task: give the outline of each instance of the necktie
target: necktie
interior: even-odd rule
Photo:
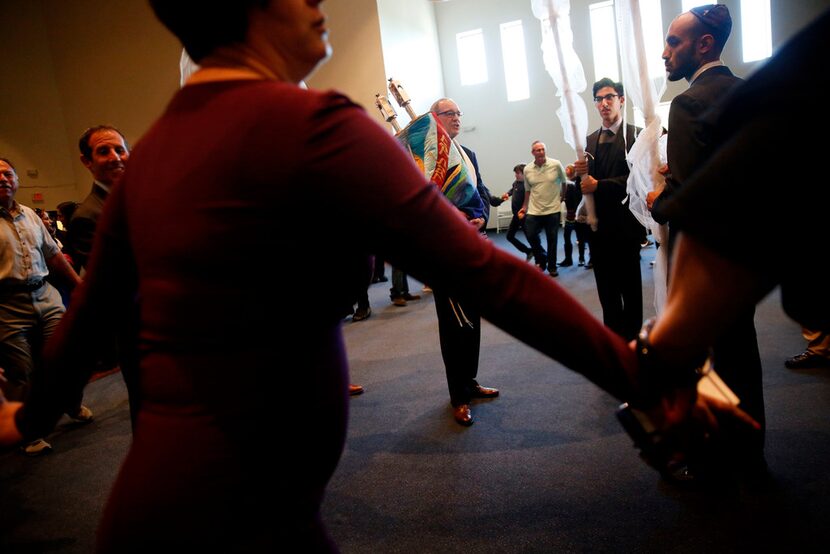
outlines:
[[[599,139],[599,143],[602,144],[613,142],[615,135],[611,130],[607,129],[602,129]]]

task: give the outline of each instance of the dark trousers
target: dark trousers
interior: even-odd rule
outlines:
[[[642,277],[641,279],[639,244],[621,244],[613,242],[605,242],[595,236],[591,248],[591,258],[593,263],[598,295],[603,312],[603,323],[626,340],[635,339],[643,323]]]
[[[406,273],[398,269],[393,267],[392,272],[392,286],[390,289],[390,298],[393,300],[406,294],[409,293],[408,277]]]
[[[382,257],[375,255],[374,260],[373,279],[377,279],[381,278],[385,276],[385,263]]]
[[[362,289],[358,292],[357,301],[357,309],[367,309],[370,307],[368,295],[368,288],[366,289]]]
[[[512,218],[508,229],[506,238],[512,245],[520,251],[525,254],[531,253],[532,251],[531,247],[525,244],[515,236],[520,229],[524,232],[524,223],[515,213]]]
[[[557,212],[552,214],[538,216],[528,215],[525,218],[525,232],[533,252],[536,264],[542,269],[546,269],[550,272],[556,272],[556,263],[558,232],[561,214]],[[543,229],[545,232],[547,243],[547,252],[542,246],[540,236]]]
[[[442,357],[444,362],[451,403],[454,407],[470,403],[478,369],[480,346],[480,315],[477,309],[466,304],[462,307],[458,302],[434,289],[434,300],[438,319],[439,335]]]
[[[572,234],[575,234],[577,243],[579,260],[584,260],[585,249],[590,228],[588,224],[580,223],[573,221],[566,221],[564,225],[563,237],[564,239],[564,261],[573,262],[573,246],[571,240]]]
[[[712,352],[715,371],[740,399],[739,406],[761,424],[761,432],[751,444],[741,445],[748,457],[763,454],[765,428],[765,413],[763,391],[762,369],[754,321],[755,308],[754,306],[742,314],[714,345]]]
[[[762,368],[754,323],[755,308],[754,306],[738,316],[732,326],[724,332],[712,348],[712,357],[715,371],[738,397],[740,401],[739,406],[761,425],[761,432],[747,443],[734,445],[748,457],[752,458],[763,454],[765,438],[765,415]],[[670,224],[669,229],[668,252],[670,260],[674,247],[674,240],[676,236],[672,233]]]

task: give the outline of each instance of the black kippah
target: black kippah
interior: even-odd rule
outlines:
[[[707,4],[709,5],[698,6],[691,9],[690,12],[708,28],[719,43],[723,45],[731,34],[732,22],[728,8],[722,4]]]

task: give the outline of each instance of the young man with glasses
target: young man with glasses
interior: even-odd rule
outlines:
[[[580,178],[581,192],[594,194],[598,222],[597,227],[591,238],[591,254],[599,299],[602,307],[604,323],[625,339],[632,340],[637,336],[643,319],[642,288],[640,265],[640,251],[643,228],[631,212],[627,200],[627,181],[630,172],[626,156],[640,130],[633,125],[624,123],[622,111],[625,101],[623,84],[604,78],[593,84],[594,101],[602,121],[601,127],[588,136],[586,143],[587,160],[581,160],[574,163],[575,172]]]

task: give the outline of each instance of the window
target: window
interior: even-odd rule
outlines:
[[[614,8],[613,0],[601,2],[589,5],[589,9],[595,81],[606,77],[619,82],[619,67],[617,57],[617,44]]]
[[[589,5],[593,55],[596,81],[604,77],[608,77],[616,81],[620,81],[620,71],[617,55],[618,49],[616,28],[617,24],[613,0],[608,0]],[[661,55],[664,44],[662,17],[662,9],[660,0],[641,0],[639,4],[644,34],[643,38],[647,55],[649,75],[653,78],[659,78],[665,76],[665,68]],[[633,51],[625,55],[634,55]]]
[[[507,97],[508,102],[523,100],[529,98],[529,85],[523,28],[521,20],[500,24],[500,29],[502,50]]]
[[[462,85],[472,85],[487,82],[488,77],[483,35],[481,28],[469,31],[463,32],[456,35],[460,76]]]
[[[682,12],[686,12],[690,10],[695,7],[704,5],[709,4],[717,4],[717,2],[694,0],[682,0]]]
[[[742,31],[742,43],[743,59],[745,63],[764,59],[770,56],[772,51],[771,36],[771,16],[769,0],[741,0],[740,7]]]
[[[643,24],[645,48],[648,55],[648,73],[653,78],[660,78],[664,77],[666,72],[664,62],[661,56],[664,49],[664,42],[661,0],[643,0],[640,2],[641,14]]]

